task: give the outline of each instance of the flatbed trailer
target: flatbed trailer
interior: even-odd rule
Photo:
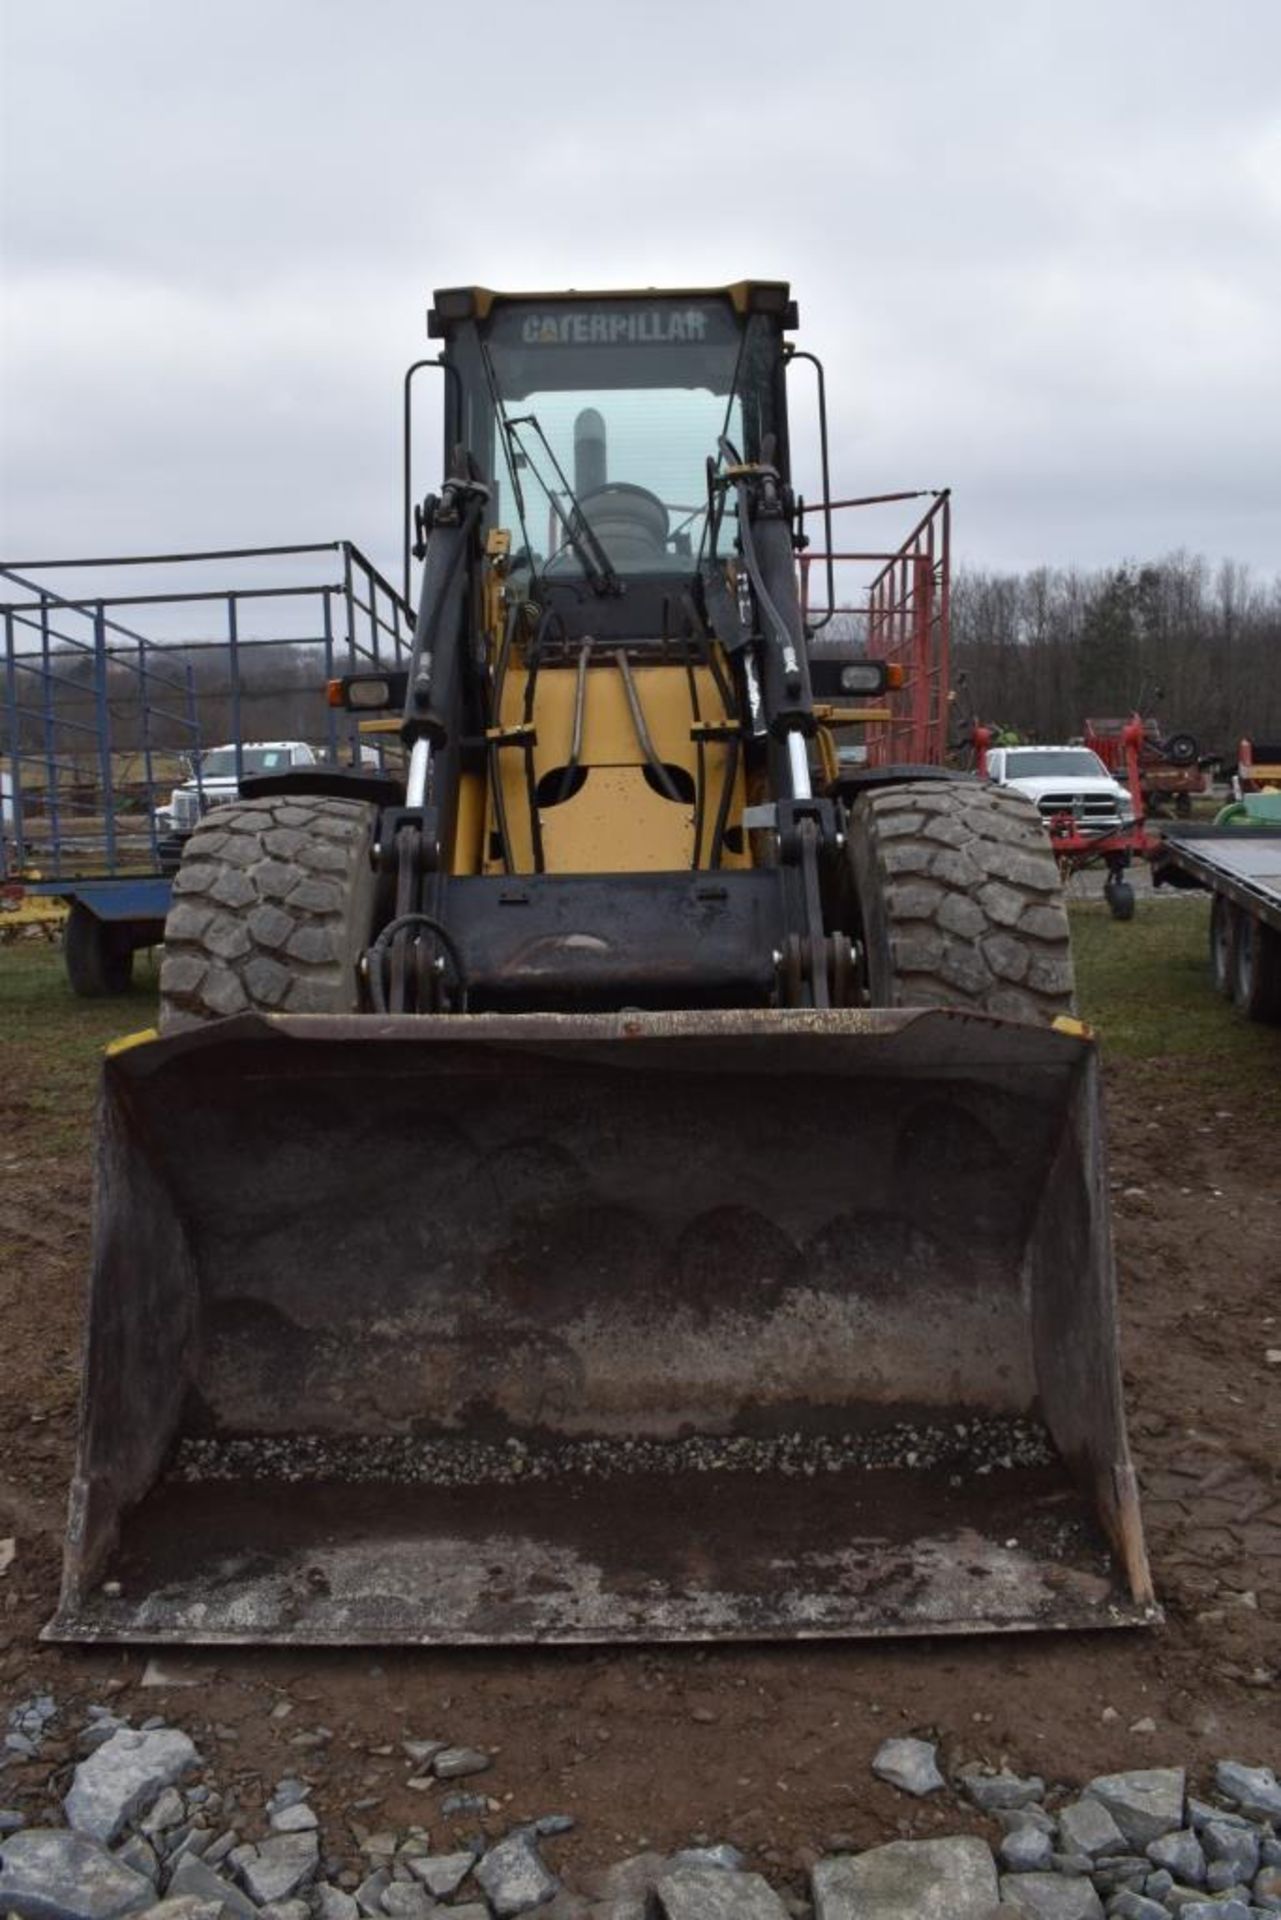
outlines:
[[[1153,885],[1197,886],[1211,893],[1210,964],[1215,987],[1250,1019],[1281,1023],[1281,794],[1258,794],[1246,801],[1246,820],[1227,824],[1181,824],[1165,829],[1153,868]]]

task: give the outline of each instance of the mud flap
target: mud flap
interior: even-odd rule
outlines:
[[[1156,1618],[1123,1419],[1095,1047],[1083,1037],[943,1010],[412,1017],[240,1017],[124,1051],[104,1063],[88,1351],[61,1604],[48,1638],[147,1642],[484,1643],[878,1635],[1117,1625]]]

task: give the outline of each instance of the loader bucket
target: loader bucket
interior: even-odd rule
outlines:
[[[84,1400],[60,1610],[46,1635],[62,1640],[449,1644],[866,1636],[1118,1625],[1155,1618],[1123,1418],[1095,1048],[1080,1035],[929,1009],[924,1011],[404,1017],[240,1017],[119,1052],[105,1063]]]

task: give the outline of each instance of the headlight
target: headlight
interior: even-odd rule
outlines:
[[[872,660],[862,660],[846,663],[840,670],[840,687],[844,694],[877,696],[884,691],[886,683],[884,662]]]
[[[1135,807],[1132,798],[1128,792],[1122,792],[1118,799],[1118,811],[1120,818],[1124,821],[1133,821],[1135,817]]]

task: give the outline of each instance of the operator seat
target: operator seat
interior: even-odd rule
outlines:
[[[669,561],[666,545],[669,528],[669,513],[661,500],[648,489],[626,482],[610,482],[580,500],[581,511],[599,540],[613,568],[621,574],[661,570]],[[551,564],[551,571],[578,570],[580,564],[571,546],[561,547]]]

